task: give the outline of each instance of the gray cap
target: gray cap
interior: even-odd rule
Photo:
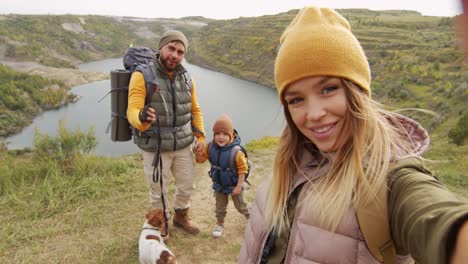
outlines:
[[[183,33],[179,31],[175,30],[169,30],[164,33],[160,39],[159,44],[159,48],[157,49],[160,49],[167,44],[174,41],[178,41],[182,42],[185,47],[186,51],[188,48],[188,43],[187,39]]]

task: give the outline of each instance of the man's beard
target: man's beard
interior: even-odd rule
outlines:
[[[178,65],[177,63],[174,67],[170,66],[168,59],[163,57],[162,55],[160,58],[161,65],[167,70],[165,71],[171,72],[175,70],[175,69]]]

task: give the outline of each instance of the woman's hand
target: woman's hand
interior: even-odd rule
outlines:
[[[468,263],[468,221],[465,221],[465,222],[461,227],[458,233],[456,241],[455,248],[452,255],[450,263],[453,264],[464,264]]]

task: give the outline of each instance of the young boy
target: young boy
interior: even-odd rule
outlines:
[[[225,114],[218,118],[213,127],[213,141],[208,144],[201,150],[195,150],[196,162],[201,163],[208,159],[211,164],[211,168],[209,174],[213,182],[212,187],[214,191],[214,195],[216,200],[216,213],[217,223],[212,235],[217,238],[221,236],[224,228],[224,220],[227,213],[227,208],[229,195],[231,195],[235,208],[248,219],[250,214],[247,205],[244,201],[243,196],[243,183],[248,169],[248,165],[246,157],[240,149],[235,153],[234,160],[236,162],[231,162],[231,151],[234,146],[242,144],[240,137],[233,128],[232,120]],[[236,167],[231,169],[231,163]]]

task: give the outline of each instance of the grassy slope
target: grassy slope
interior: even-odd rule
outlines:
[[[0,232],[3,238],[0,242],[0,263],[138,263],[138,240],[145,213],[148,208],[147,197],[147,188],[144,182],[140,157],[131,156],[124,159],[133,168],[109,185],[108,195],[99,195],[79,202],[64,204],[61,210],[53,214],[35,218],[28,212],[18,210],[27,210],[27,205],[0,209],[0,221],[5,224],[0,226]],[[214,226],[214,200],[210,187],[210,180],[207,175],[209,164],[197,164],[196,192],[194,196],[190,213],[191,219],[201,227],[201,233],[195,236],[188,235],[170,225],[171,241],[167,244],[176,255],[179,264],[190,263],[196,264],[207,263],[236,263],[236,258],[241,246],[246,221],[235,209],[230,201],[224,234],[220,239],[211,238],[211,232]],[[254,200],[255,192],[260,182],[271,174],[274,155],[274,149],[249,151],[252,164],[251,188],[245,192],[248,204]],[[462,188],[449,186],[454,190],[468,198],[468,187]],[[170,193],[174,193],[174,188],[171,184]],[[442,181],[447,182],[447,178],[441,177]]]
[[[104,194],[74,202],[63,204],[60,210],[50,215],[35,217],[33,212],[27,212],[28,206],[20,203],[15,206],[1,206],[0,213],[0,233],[3,237],[0,241],[0,263],[138,263],[138,240],[145,213],[148,208],[147,189],[144,180],[140,157],[132,156],[124,159],[132,169],[119,177],[107,186],[109,195]],[[190,213],[192,220],[200,226],[202,232],[196,236],[188,235],[170,225],[171,240],[169,246],[177,256],[179,263],[234,263],[240,248],[246,221],[235,209],[231,201],[228,208],[228,216],[226,220],[225,234],[219,239],[212,238],[211,233],[215,223],[214,208],[214,201],[207,172],[209,163],[197,165],[196,191]],[[254,200],[255,190],[262,178],[271,174],[273,150],[250,151],[253,166],[251,175],[252,188],[246,192],[246,200],[250,203]],[[174,188],[170,187],[170,192],[174,193]],[[24,195],[17,192],[17,196]],[[28,203],[27,199],[23,202]]]

